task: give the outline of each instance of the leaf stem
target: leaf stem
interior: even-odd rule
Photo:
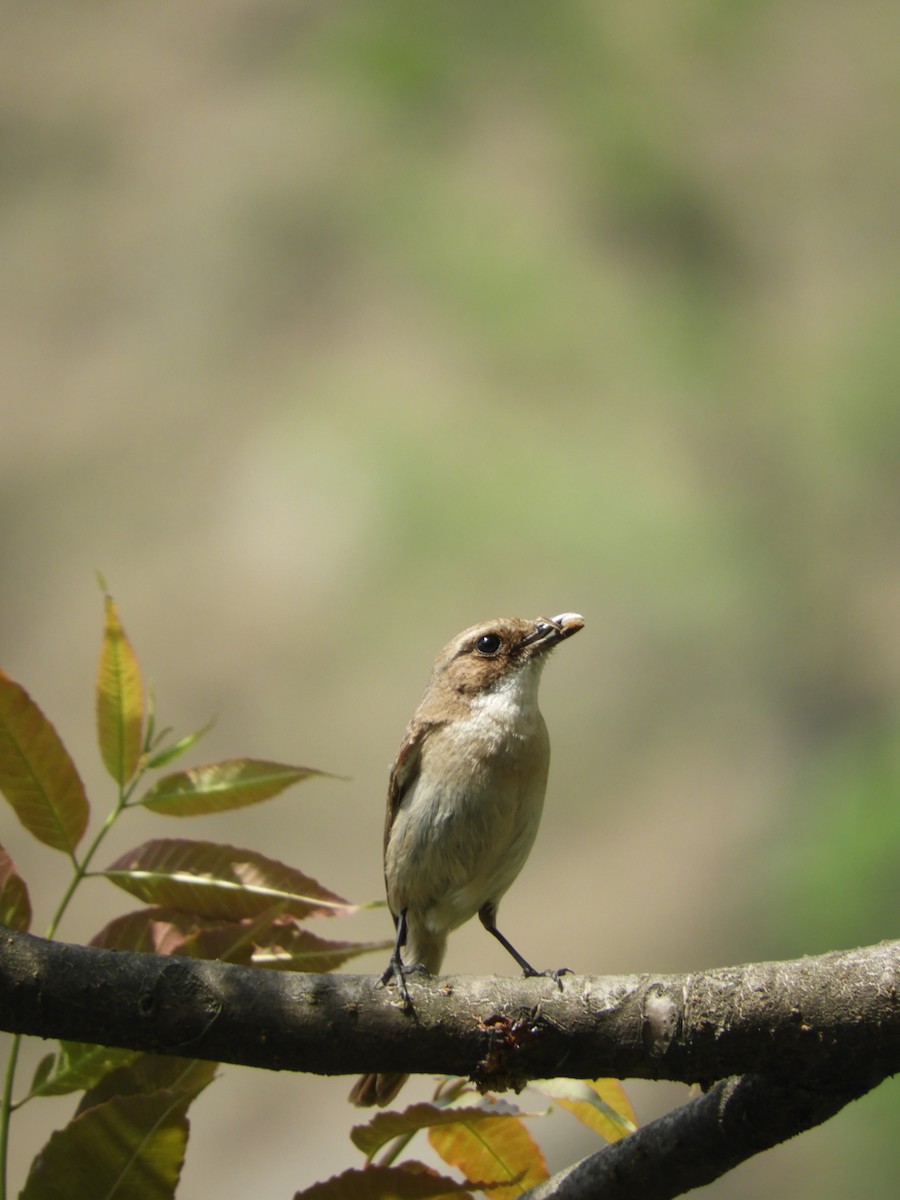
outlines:
[[[118,799],[81,859],[72,853],[71,858],[74,868],[72,877],[62,896],[46,932],[47,939],[52,939],[79,885],[88,872],[90,864],[105,838],[125,808],[142,775],[142,770],[135,777],[127,788],[120,788]],[[0,1200],[6,1200],[7,1193],[8,1159],[10,1124],[13,1107],[13,1093],[17,1064],[21,1043],[21,1034],[16,1034],[12,1041],[5,1074],[2,1100],[0,1104]]]
[[[105,838],[123,811],[129,806],[129,802],[147,769],[140,769],[126,787],[120,787],[117,802],[106,818],[89,847],[80,861],[73,854],[72,859],[75,870],[73,876],[62,897],[45,935],[49,939],[53,938],[78,886],[88,873],[89,866]]]
[[[9,1129],[12,1110],[12,1097],[17,1063],[21,1042],[22,1034],[16,1034],[12,1039],[5,1077],[2,1101],[0,1109],[0,1200],[6,1200],[7,1192],[7,1175],[9,1140]]]
[[[52,940],[77,888],[86,874],[93,858],[106,836],[125,807],[126,794],[121,792],[117,804],[109,813],[83,857],[79,860],[73,856],[75,870],[46,931],[45,937]]]

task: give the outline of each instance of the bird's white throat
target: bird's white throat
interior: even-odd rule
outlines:
[[[471,702],[472,716],[476,719],[488,719],[500,725],[513,726],[526,726],[540,719],[538,703],[538,690],[543,662],[539,657],[527,663],[523,667],[504,676],[489,689],[474,696]]]

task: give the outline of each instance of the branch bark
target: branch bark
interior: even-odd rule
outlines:
[[[532,1193],[534,1200],[675,1196],[719,1176],[736,1163],[823,1120],[900,1068],[900,941],[794,961],[751,964],[686,975],[564,978],[561,991],[551,979],[417,977],[410,981],[414,1012],[399,1006],[395,989],[377,989],[374,976],[285,974],[209,961],[113,951],[53,942],[5,929],[0,932],[0,1028],[8,1031],[256,1066],[328,1074],[392,1071],[469,1075],[487,1088],[519,1087],[531,1078],[615,1076],[716,1083],[707,1093],[556,1177]]]
[[[281,973],[203,960],[114,951],[55,942],[4,929],[0,933],[0,1029],[269,1068],[336,1074],[383,1071],[472,1075],[491,1087],[554,1076],[667,1079],[693,1083],[749,1072],[843,1080],[849,1064],[869,1064],[878,1078],[900,1070],[900,941],[792,961],[750,964],[685,975],[604,977],[564,976],[562,991],[548,978],[413,977],[410,986],[415,1007],[412,1013],[399,1006],[395,988],[379,989],[371,976]]]
[[[878,1080],[854,1087],[848,1082],[838,1090],[820,1090],[797,1081],[792,1083],[752,1074],[719,1082],[715,1087],[618,1142],[564,1170],[526,1193],[529,1200],[667,1200],[714,1181],[747,1159],[827,1120]]]

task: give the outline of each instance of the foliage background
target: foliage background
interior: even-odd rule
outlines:
[[[167,719],[183,732],[218,714],[203,753],[291,759],[352,776],[351,783],[316,782],[268,806],[177,829],[143,813],[117,836],[202,835],[282,856],[357,900],[381,895],[379,850],[386,769],[439,646],[462,626],[496,613],[584,612],[588,628],[549,668],[543,694],[555,752],[545,824],[533,859],[504,906],[503,927],[533,960],[590,972],[665,971],[809,952],[897,936],[900,754],[898,403],[896,7],[885,2],[603,3],[228,2],[198,6],[163,0],[155,5],[10,5],[0,50],[0,555],[0,663],[30,689],[74,751],[96,805],[108,786],[93,749],[91,688],[101,621],[92,569],[103,568]],[[181,1196],[241,1196],[263,1176],[273,1197],[352,1163],[346,1083],[231,1071],[198,1102]],[[889,1084],[826,1127],[743,1168],[708,1193],[733,1200],[760,1194],[849,1195],[864,1160],[870,1197],[895,1195],[898,1091]],[[59,860],[20,837],[8,812],[0,827],[39,904],[58,895]],[[475,925],[452,939],[448,971],[506,971],[496,948]],[[122,902],[96,883],[61,934],[86,939]],[[548,1140],[551,1168],[591,1149],[563,1117]],[[682,1098],[683,1089],[645,1085],[631,1091],[644,1121]],[[18,1128],[17,1178],[47,1132],[35,1105],[40,1128]],[[385,914],[374,912],[347,936],[383,934]]]

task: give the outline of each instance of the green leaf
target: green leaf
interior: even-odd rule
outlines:
[[[482,1190],[493,1200],[501,1200],[505,1197],[520,1195],[548,1177],[547,1167],[540,1149],[518,1116],[495,1117],[479,1110],[449,1109],[458,1119],[455,1123],[431,1126],[428,1136],[431,1145],[445,1162],[460,1169],[469,1180],[491,1180],[497,1183],[482,1185]]]
[[[0,789],[13,808],[24,827],[43,844],[73,855],[87,825],[89,806],[82,782],[72,760],[53,726],[23,688],[0,671]]]
[[[613,1142],[635,1131],[638,1127],[636,1115],[620,1081],[614,1079],[582,1080],[560,1078],[549,1080],[533,1080],[529,1085],[554,1099],[560,1106],[573,1113],[579,1120],[608,1141]]]
[[[144,705],[142,681],[137,658],[121,624],[115,603],[111,596],[105,595],[105,624],[96,682],[96,713],[98,742],[102,760],[112,778],[122,787],[134,776],[143,748],[143,723]]]
[[[166,765],[190,749],[204,736],[211,730],[215,722],[213,719],[200,729],[184,736],[172,745],[162,748],[150,757],[147,762],[148,769],[154,770]],[[164,733],[159,736],[164,737]]]
[[[29,930],[32,914],[28,890],[24,880],[20,875],[12,859],[4,848],[0,845],[0,925],[23,932]]]
[[[186,1113],[191,1097],[180,1092],[162,1091],[149,1095],[117,1096],[78,1115],[63,1129],[54,1133],[33,1163],[19,1200],[149,1200],[172,1200],[182,1169],[188,1134]]]
[[[334,970],[349,960],[371,952],[389,952],[393,946],[393,940],[374,942],[347,942],[326,940],[292,922],[275,922],[266,932],[255,938],[251,961],[255,966],[313,973],[326,973]]]
[[[489,1122],[518,1115],[520,1109],[503,1101],[483,1102],[483,1104],[451,1108],[438,1106],[427,1102],[413,1104],[401,1112],[389,1111],[378,1112],[365,1124],[353,1127],[350,1135],[354,1145],[370,1159],[385,1145],[396,1138],[414,1133],[422,1129],[449,1125],[484,1118]]]
[[[42,1088],[50,1076],[57,1058],[57,1054],[51,1053],[41,1058],[35,1070],[31,1086],[29,1090],[29,1096],[32,1095],[40,1094]]]
[[[225,811],[258,803],[274,796],[293,784],[307,778],[327,774],[314,769],[259,760],[239,758],[206,765],[173,774],[158,781],[142,798],[140,803],[150,810],[172,816],[186,816]]]
[[[148,753],[153,747],[156,734],[156,702],[152,680],[147,689],[145,697],[145,709],[146,715],[144,735],[144,752]]]
[[[461,1200],[471,1196],[468,1185],[438,1174],[421,1163],[408,1162],[397,1166],[369,1166],[363,1169],[350,1169],[295,1194],[294,1200],[439,1200],[444,1197]]]
[[[214,1062],[147,1053],[135,1055],[131,1062],[107,1074],[85,1093],[78,1106],[77,1113],[82,1113],[117,1096],[155,1093],[161,1091],[177,1092],[193,1099],[214,1080],[220,1065]]]
[[[118,886],[147,903],[177,908],[202,917],[236,920],[258,916],[273,905],[280,905],[285,913],[300,918],[311,915],[346,915],[356,911],[356,907],[297,870],[253,851],[224,845],[177,839],[159,839],[150,841],[123,855],[102,873]]]
[[[58,1052],[41,1060],[35,1073],[29,1096],[44,1095],[62,1095],[94,1086],[101,1078],[133,1060],[138,1053],[133,1050],[106,1047],[66,1041],[62,1041]]]

